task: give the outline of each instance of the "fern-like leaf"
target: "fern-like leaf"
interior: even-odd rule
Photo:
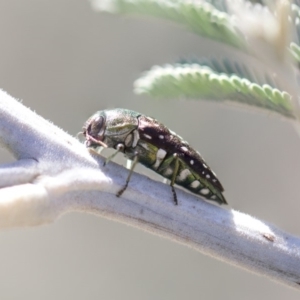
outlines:
[[[252,82],[260,85],[267,84],[274,88],[281,89],[280,83],[277,82],[276,76],[272,76],[269,72],[265,72],[259,69],[255,69],[252,64],[248,63],[239,59],[239,60],[232,58],[227,57],[219,58],[210,58],[204,57],[202,58],[189,60],[183,59],[178,62],[185,65],[191,64],[195,64],[209,67],[213,71],[217,73],[224,73],[229,76],[236,75],[241,78],[245,78]]]
[[[148,72],[142,77],[135,82],[135,92],[139,94],[147,94],[155,97],[166,98],[176,98],[181,97],[209,99],[222,101],[227,100],[235,101],[241,103],[267,109],[281,114],[287,117],[294,118],[289,94],[281,91],[267,84],[261,85],[252,82],[245,78],[242,78],[236,75],[230,75],[223,73],[218,73],[207,66],[202,66],[198,64],[178,64],[174,65],[169,65],[162,67],[155,67]]]
[[[178,0],[173,1],[163,0],[93,0],[93,4],[96,9],[116,13],[132,13],[144,15],[148,15],[163,18],[174,21],[183,25],[197,34],[226,43],[238,48],[244,48],[245,42],[234,23],[232,18],[225,12],[226,7],[224,1],[219,2],[215,0],[210,0],[211,4],[204,1],[195,2]],[[224,10],[224,11],[219,11],[216,7]]]

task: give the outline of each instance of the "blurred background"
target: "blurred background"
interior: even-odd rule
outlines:
[[[88,117],[99,109],[118,107],[133,109],[156,118],[189,141],[203,156],[216,173],[226,189],[225,195],[231,207],[272,223],[284,230],[300,236],[299,210],[300,206],[300,141],[291,124],[275,114],[230,107],[222,104],[199,101],[171,100],[164,101],[133,95],[133,82],[140,74],[156,64],[172,63],[179,59],[211,54],[220,55],[224,50],[219,44],[203,39],[170,23],[148,18],[126,17],[94,12],[87,0],[0,0],[0,87],[36,112],[73,135],[77,134]],[[298,292],[264,278],[216,260],[188,248],[124,225],[86,214],[73,213],[64,216],[53,224],[34,228],[8,230],[0,232],[0,299],[165,299],[265,299],[299,299]],[[0,148],[0,163],[13,161],[13,156]],[[138,171],[161,180],[140,166]],[[125,166],[125,160],[120,157],[118,161]]]

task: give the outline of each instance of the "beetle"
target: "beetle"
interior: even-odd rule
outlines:
[[[199,152],[195,151],[191,146],[178,135],[156,120],[152,118],[131,110],[118,108],[98,111],[88,119],[83,127],[83,134],[86,138],[85,143],[86,147],[95,149],[100,146],[117,149],[115,153],[105,160],[107,162],[113,158],[118,152],[122,152],[127,158],[133,161],[128,177],[124,186],[117,194],[119,198],[127,187],[134,168],[138,162],[149,168],[164,177],[170,180],[170,185],[172,190],[174,203],[178,204],[176,192],[174,188],[175,183],[198,195],[221,204],[227,204],[226,200],[222,193],[224,191],[223,187],[213,171],[209,167],[201,156]]]

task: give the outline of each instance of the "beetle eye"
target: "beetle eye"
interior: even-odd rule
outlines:
[[[102,134],[100,133],[103,133],[104,125],[104,118],[102,116],[98,116],[93,120],[92,120],[88,129],[89,133],[89,135],[94,136],[92,137],[96,137]]]

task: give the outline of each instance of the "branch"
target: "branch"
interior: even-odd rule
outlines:
[[[244,214],[208,203],[182,190],[178,190],[179,206],[174,206],[169,186],[152,180],[139,174],[134,174],[128,189],[120,199],[115,196],[116,192],[124,184],[128,171],[121,166],[111,163],[104,167],[102,157],[94,153],[90,153],[81,143],[30,110],[4,92],[0,90],[0,140],[14,155],[17,159],[16,163],[0,166],[0,228],[38,225],[53,221],[64,213],[72,211],[83,211],[97,214],[144,230],[170,239],[227,262],[268,277],[295,288],[300,288],[300,240],[277,229],[273,226]]]

